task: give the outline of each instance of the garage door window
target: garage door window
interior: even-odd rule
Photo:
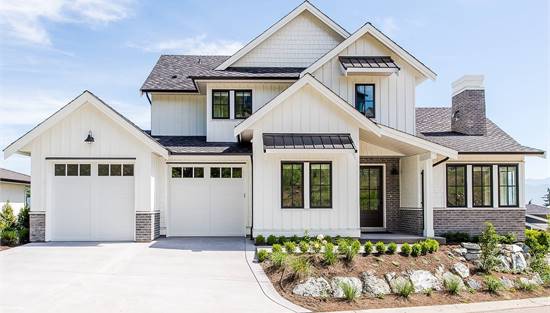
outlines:
[[[78,164],[67,164],[67,176],[78,176]]]
[[[80,164],[79,167],[79,172],[80,176],[90,176],[91,174],[91,165],[89,164]]]
[[[204,168],[202,167],[173,167],[172,170],[172,178],[203,178],[204,176]]]
[[[232,177],[235,178],[242,178],[242,168],[232,168]]]
[[[121,176],[122,172],[121,169],[121,165],[119,164],[111,164],[110,167],[110,176]]]
[[[192,178],[193,176],[193,168],[191,167],[183,167],[182,170],[182,174],[183,178]]]
[[[57,176],[90,176],[91,174],[91,165],[89,164],[55,164],[54,167],[54,175]]]
[[[134,176],[134,165],[132,164],[124,164],[123,167],[123,176]]]
[[[194,177],[197,178],[203,178],[204,176],[204,168],[202,167],[195,167],[194,170]]]
[[[55,164],[54,168],[55,176],[65,176],[66,174],[66,164]]]
[[[221,177],[224,178],[231,178],[231,168],[225,168],[225,167],[221,169]]]

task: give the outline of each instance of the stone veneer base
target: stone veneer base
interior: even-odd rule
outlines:
[[[45,242],[46,221],[46,217],[45,212],[40,211],[36,212],[30,211],[29,214],[29,221],[30,227],[29,234],[29,238],[31,242]]]
[[[160,236],[160,212],[156,211],[157,212],[136,212],[136,229],[135,240],[139,242],[146,242],[154,240]]]

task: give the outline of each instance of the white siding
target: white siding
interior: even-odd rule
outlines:
[[[15,215],[17,215],[20,209],[24,207],[26,195],[26,191],[29,187],[29,185],[12,183],[0,182],[0,209],[2,209],[6,202],[10,201],[9,202],[13,210]]]
[[[420,160],[418,155],[412,155],[414,156],[404,157],[400,159],[400,207],[407,208],[421,208],[421,167]]]
[[[263,67],[306,67],[336,46],[343,40],[339,35],[310,13],[306,11],[296,17],[232,65],[236,67],[258,66]]]
[[[275,108],[254,126],[253,152],[254,156],[253,169],[254,197],[254,226],[255,234],[302,234],[306,229],[312,234],[322,233],[355,236],[360,235],[358,200],[358,175],[359,159],[358,154],[352,151],[340,152],[326,152],[264,153],[261,133],[270,132],[327,133],[350,133],[355,143],[359,143],[359,130],[349,117],[311,87],[306,86]],[[332,161],[333,197],[333,207],[329,209],[281,209],[280,168],[282,160],[309,161]],[[306,167],[304,189],[305,203],[308,204],[309,190]]]
[[[161,94],[152,93],[151,118],[151,131],[153,135],[196,136],[206,136],[206,99],[204,95]]]
[[[415,133],[415,97],[416,77],[420,74],[403,60],[380,43],[370,35],[366,34],[348,47],[313,73],[316,78],[353,106],[355,102],[355,84],[364,83],[375,83],[375,120],[385,125],[413,134]],[[389,76],[372,76],[366,75],[344,76],[338,58],[340,56],[390,56],[401,68],[398,74],[393,74]]]
[[[208,83],[207,86],[206,112],[207,128],[207,141],[212,142],[234,142],[236,139],[233,134],[233,130],[236,125],[242,121],[242,119],[234,119],[234,93],[230,91],[230,119],[212,119],[212,90],[236,90],[243,89],[252,90],[253,113],[287,88],[291,83]]]

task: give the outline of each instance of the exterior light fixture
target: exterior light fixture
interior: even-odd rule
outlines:
[[[91,130],[90,130],[85,140],[83,141],[86,143],[90,144],[94,142],[95,142],[95,140],[92,134]]]

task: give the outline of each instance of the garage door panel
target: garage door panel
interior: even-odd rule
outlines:
[[[91,214],[91,196],[90,192],[91,186],[91,179],[88,177],[54,177],[53,182],[55,187],[52,191],[52,203],[55,210],[52,223],[53,236],[54,240],[64,241],[73,240],[81,241],[84,240],[89,240],[91,233],[91,226],[89,222]]]
[[[211,226],[213,235],[222,235],[235,236],[243,234],[244,216],[243,205],[244,207],[244,195],[242,182],[236,181],[232,179],[220,179],[212,183],[211,191],[214,196],[212,197],[211,214]]]
[[[210,214],[209,210],[210,204],[210,188],[209,183],[203,180],[187,179],[180,179],[172,181],[171,188],[171,209],[169,219],[170,235],[175,236],[205,236],[209,235],[210,227],[209,229]]]
[[[94,206],[94,222],[95,236],[94,240],[133,240],[134,222],[133,216],[134,206],[134,181],[133,177],[110,177],[98,177],[98,184],[96,188],[96,198],[99,203]]]

